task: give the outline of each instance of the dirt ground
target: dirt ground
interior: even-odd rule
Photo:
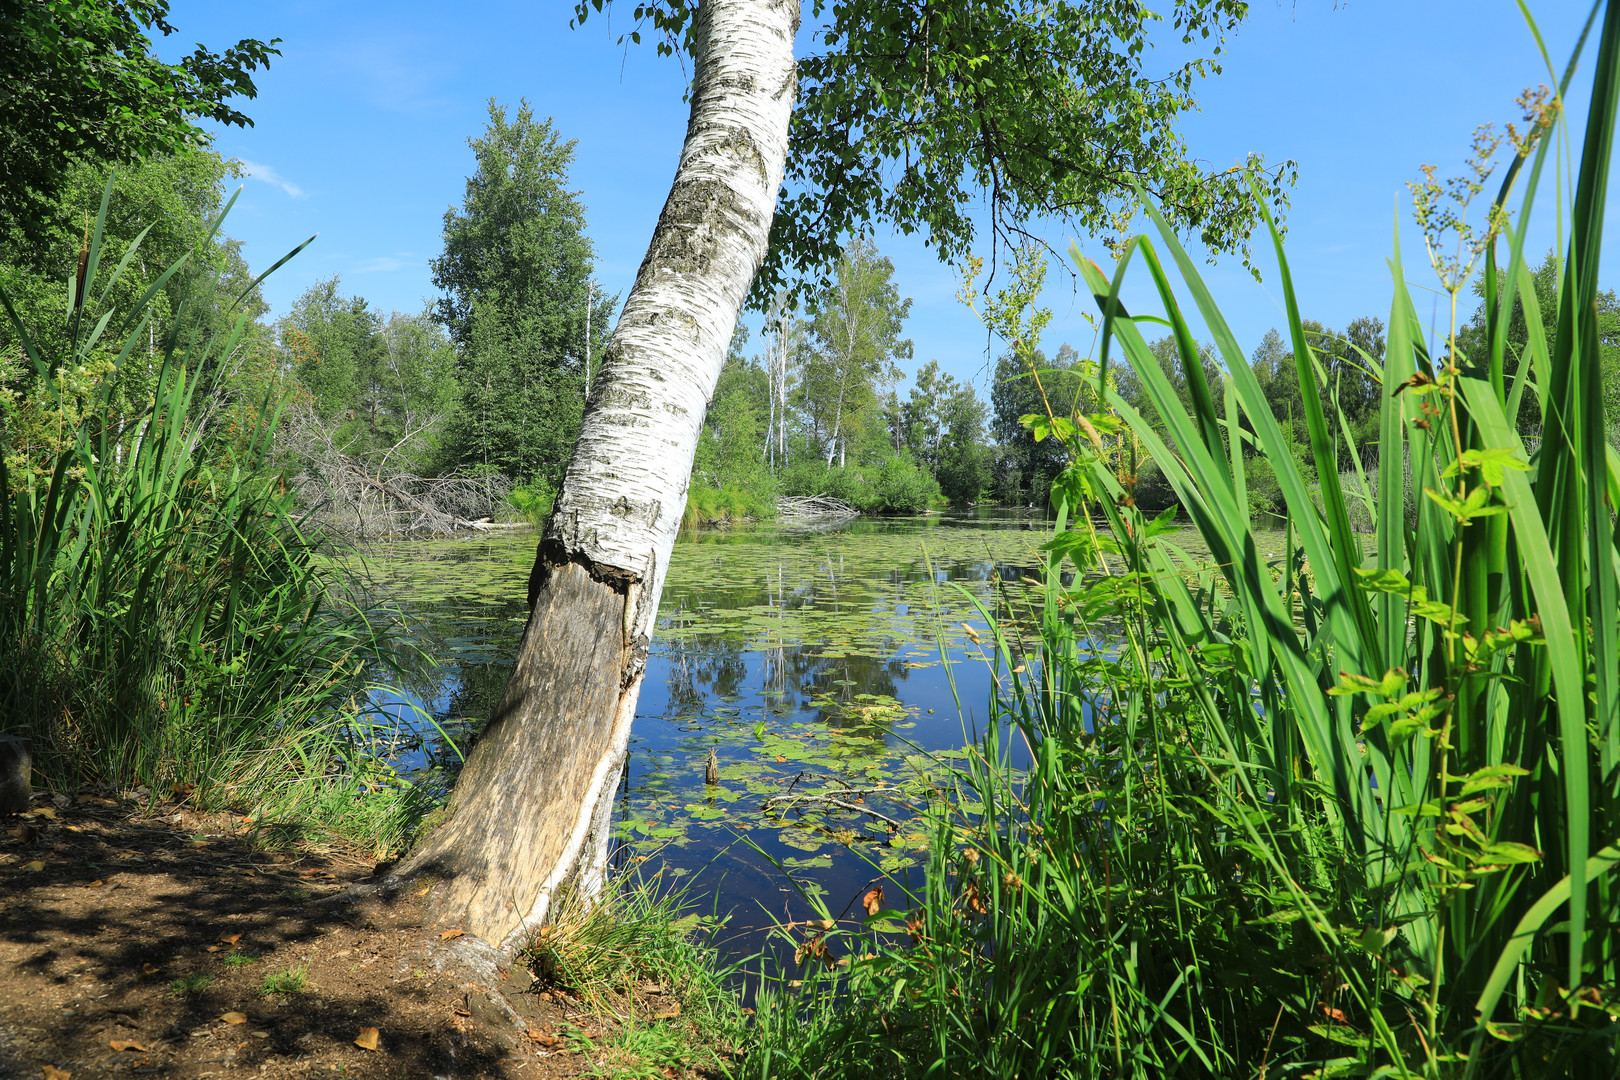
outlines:
[[[371,880],[380,867],[349,852],[294,842],[269,851],[250,821],[142,799],[35,795],[31,813],[0,819],[0,1078],[55,1080],[150,1076],[188,1080],[210,1077],[507,1078],[521,1080],[582,1075],[597,1067],[586,1039],[598,1038],[612,1025],[566,994],[536,985],[522,966],[501,970],[499,991],[522,1018],[519,1028],[480,986],[446,973],[455,928],[427,924],[418,895],[354,902],[347,887]]]

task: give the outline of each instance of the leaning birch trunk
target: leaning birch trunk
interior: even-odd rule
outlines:
[[[740,309],[764,255],[784,166],[795,85],[793,50],[800,0],[702,0],[696,17],[690,122],[677,172],[652,240],[595,379],[576,448],[538,550],[529,585],[530,615],[514,672],[496,714],[470,754],[445,819],[398,873],[441,877],[434,900],[442,919],[509,951],[542,923],[555,892],[575,875],[601,873],[611,810],[700,431]]]

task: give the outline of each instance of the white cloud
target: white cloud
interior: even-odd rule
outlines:
[[[354,267],[351,272],[356,273],[386,272],[400,269],[414,265],[414,261],[409,259],[390,256],[383,256],[368,260]]]
[[[245,176],[262,181],[281,188],[289,196],[295,198],[303,197],[305,193],[300,187],[282,177],[270,166],[244,160],[240,162]]]
[[[452,68],[435,56],[436,40],[424,35],[396,35],[375,37],[364,45],[346,48],[339,62],[349,68],[360,79],[362,91],[375,106],[393,111],[411,113],[442,113],[454,107],[453,97],[437,92]]]

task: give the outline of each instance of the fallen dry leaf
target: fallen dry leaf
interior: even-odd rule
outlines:
[[[884,893],[881,886],[876,886],[865,893],[862,899],[863,906],[869,916],[876,916],[883,906],[884,900]]]
[[[39,860],[35,860],[23,865],[22,870],[30,872],[38,872],[45,870],[45,863]]]
[[[533,1042],[542,1047],[551,1048],[561,1045],[563,1040],[557,1036],[545,1033],[532,1028],[527,1031],[527,1037]]]
[[[71,1072],[52,1065],[44,1065],[42,1072],[42,1080],[71,1080]]]
[[[240,1012],[232,1011],[222,1015],[219,1019],[225,1023],[231,1025],[237,1025],[245,1023],[248,1019],[246,1015]]]
[[[377,1050],[379,1043],[379,1029],[375,1027],[363,1027],[354,1041],[354,1046],[373,1051]]]
[[[147,975],[151,975],[156,974],[160,971],[159,967],[148,962],[142,964],[143,972]]]
[[[448,940],[464,936],[465,931],[458,928],[444,930],[440,935],[441,940]]]
[[[227,934],[222,932],[217,940],[222,943],[233,946],[237,944],[243,936],[241,932]]]
[[[48,807],[41,807],[31,812],[35,815],[50,820],[57,820],[58,816],[54,808]]]
[[[652,1018],[658,1020],[672,1019],[680,1016],[681,1012],[680,1004],[677,1002],[671,1004],[670,1008],[654,1012]]]
[[[83,887],[89,888],[100,887],[106,883],[101,879],[97,879],[87,883]]]
[[[135,1041],[127,1040],[112,1040],[110,1043],[111,1048],[115,1051],[121,1052],[126,1051],[149,1052],[146,1047]]]

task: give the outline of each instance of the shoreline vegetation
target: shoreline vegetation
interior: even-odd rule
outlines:
[[[1562,103],[1547,90],[1525,93],[1523,129],[1478,147],[1464,182],[1414,184],[1421,230],[1442,284],[1454,300],[1477,268],[1487,284],[1484,324],[1466,352],[1457,318],[1434,356],[1398,271],[1384,349],[1360,357],[1379,387],[1377,471],[1335,468],[1353,434],[1331,384],[1324,408],[1279,235],[1274,234],[1315,485],[1171,226],[1131,242],[1113,280],[1077,256],[1121,366],[1130,365],[1163,427],[1108,385],[1104,353],[1092,410],[1031,413],[1024,424],[1065,449],[1041,599],[1013,615],[989,613],[994,722],[925,814],[933,827],[925,885],[913,892],[880,871],[853,916],[804,893],[818,917],[777,926],[778,951],[765,953],[741,1076],[1308,1076],[1462,1078],[1614,1075],[1620,1043],[1620,955],[1614,951],[1620,842],[1620,727],[1614,505],[1620,467],[1609,433],[1594,277],[1620,79],[1620,23],[1609,20],[1598,43],[1599,67],[1571,222],[1571,254],[1557,283],[1558,335],[1512,349],[1509,316],[1537,299],[1522,240]],[[1215,556],[1213,566],[1186,566],[1163,540],[1169,522],[1135,506],[1139,446],[1152,458]],[[1040,381],[1033,345],[1042,263],[1026,252],[988,321]],[[1266,456],[1289,518],[1286,556],[1269,569],[1254,554],[1247,443]],[[1111,300],[1133,258],[1163,295],[1177,349],[1161,358]],[[1199,308],[1225,362],[1212,378],[1180,312],[1178,292]],[[1530,400],[1567,438],[1530,442],[1515,422]],[[1508,161],[1478,228],[1467,217],[1499,149]],[[1106,616],[1124,627],[1118,650],[1095,652],[1092,625]],[[1031,757],[1026,769],[1012,767],[1015,742]],[[1514,227],[1505,211],[1523,190]]]
[[[778,923],[758,956],[722,962],[717,901],[627,870],[596,896],[565,895],[524,953],[536,993],[583,1009],[509,1053],[571,1055],[602,1076],[871,1077],[1305,1077],[1613,1080],[1620,1057],[1620,464],[1613,438],[1615,367],[1596,276],[1620,90],[1620,18],[1598,35],[1591,114],[1573,175],[1551,154],[1568,85],[1525,92],[1520,124],[1477,143],[1463,178],[1414,184],[1417,223],[1451,312],[1447,333],[1431,353],[1395,248],[1389,316],[1337,335],[1301,316],[1279,230],[1271,231],[1288,326],[1246,356],[1169,221],[1126,243],[1111,271],[1073,256],[1098,308],[1101,348],[1092,356],[1041,353],[1043,256],[1024,247],[983,321],[1007,345],[991,404],[925,366],[907,403],[892,392],[905,309],[889,265],[866,240],[851,245],[837,272],[888,327],[870,348],[833,350],[831,293],[801,321],[781,302],[762,358],[732,349],[700,441],[686,516],[694,526],[922,512],[1001,499],[1056,514],[1026,600],[979,612],[991,631],[977,642],[994,684],[983,732],[917,801],[929,841],[920,880],[885,873],[846,911],[805,888],[811,918]],[[7,732],[31,739],[40,812],[82,793],[132,791],[298,844],[331,837],[384,861],[403,852],[438,806],[428,789],[396,771],[397,723],[370,702],[429,663],[400,644],[403,615],[336,558],[345,513],[370,537],[400,521],[401,490],[443,517],[545,519],[590,374],[572,350],[609,321],[578,228],[566,235],[583,326],[539,326],[469,300],[476,245],[504,226],[474,198],[448,216],[441,337],[428,318],[387,321],[326,282],[271,341],[260,335],[257,285],[218,235],[227,205],[171,244],[166,272],[136,281],[148,232],[113,236],[121,174],[111,175],[78,252],[66,306],[0,282],[11,351],[0,491],[0,697]],[[579,209],[560,183],[570,150],[547,126],[492,105],[480,166],[492,172],[529,124],[558,159],[546,188],[563,218]],[[551,376],[518,404],[564,417],[541,433],[512,430],[499,395],[544,337]],[[339,462],[388,505],[367,516],[310,495],[315,460]],[[1523,246],[1536,199],[1557,199],[1570,250],[1535,267]],[[1126,273],[1150,277],[1166,317],[1129,317],[1117,303]],[[1255,520],[1283,518],[1286,550],[1270,563],[1256,551]],[[1195,562],[1168,538],[1179,512],[1213,553]],[[9,874],[40,836],[32,818],[5,839]],[[395,371],[409,391],[388,400],[360,372]],[[454,1024],[490,1021],[464,986]],[[488,377],[476,394],[448,377],[458,362]],[[291,966],[262,995],[302,992]],[[1476,279],[1482,303],[1472,322],[1458,314]],[[1185,312],[1196,309],[1214,341],[1198,343]],[[208,987],[176,979],[177,998]]]

